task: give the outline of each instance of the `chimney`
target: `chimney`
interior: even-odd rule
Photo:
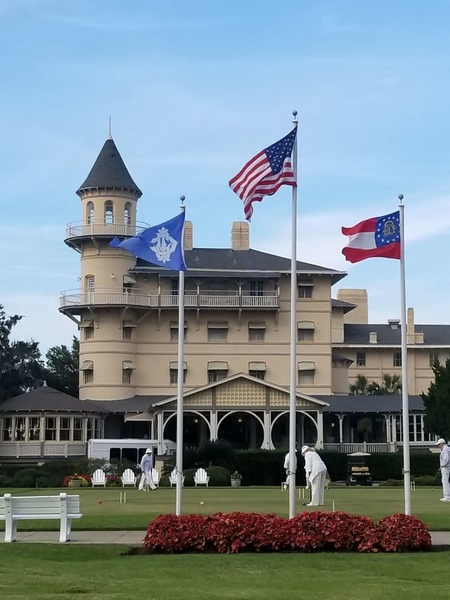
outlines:
[[[407,311],[407,343],[410,344],[414,344],[416,340],[415,339],[415,332],[414,313],[414,309],[412,308],[408,308]]]
[[[372,344],[377,344],[377,332],[370,332],[369,335],[369,343]]]
[[[192,250],[193,248],[193,227],[192,222],[188,221],[185,221],[184,234],[184,250]]]
[[[231,233],[231,250],[249,250],[249,226],[247,222],[240,222],[233,222]]]
[[[337,299],[356,305],[356,308],[347,312],[344,316],[344,323],[359,324],[368,324],[368,297],[367,290],[363,289],[340,289],[337,293]]]

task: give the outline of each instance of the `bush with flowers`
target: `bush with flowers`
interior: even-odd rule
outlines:
[[[122,482],[120,477],[116,474],[110,474],[106,476],[106,486],[109,487],[115,487],[122,486]]]
[[[170,514],[158,516],[149,526],[143,543],[149,553],[174,553],[206,551],[222,553],[296,551],[308,552],[319,551],[395,552],[418,550],[428,550],[431,545],[431,538],[426,525],[415,517],[399,514],[384,518],[377,524],[367,517],[338,512],[327,513],[320,511],[302,513],[291,519],[282,518],[272,514],[265,514],[238,512],[230,513],[219,513],[203,516],[199,515],[177,516]]]
[[[63,487],[71,487],[73,480],[74,482],[79,481],[81,487],[85,487],[89,486],[91,482],[91,478],[90,475],[84,474],[83,475],[75,473],[75,474],[64,477],[63,482]]]

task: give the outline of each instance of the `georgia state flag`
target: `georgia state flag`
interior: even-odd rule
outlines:
[[[349,244],[343,248],[342,253],[348,262],[355,263],[368,258],[377,257],[396,259],[400,259],[401,255],[400,230],[400,218],[399,211],[380,217],[376,217],[365,220],[350,228],[342,227],[342,233],[349,237]]]

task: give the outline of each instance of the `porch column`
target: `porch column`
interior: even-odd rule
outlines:
[[[339,426],[339,443],[342,444],[343,442],[343,422],[345,415],[343,414],[338,414]]]
[[[217,423],[217,413],[212,411],[210,413],[210,421],[211,437],[211,441],[216,441],[218,433],[217,428],[218,430]]]
[[[271,439],[271,412],[264,412],[264,419],[263,442],[261,448],[264,449],[275,449]]]
[[[318,429],[317,434],[317,438],[316,447],[319,449],[323,449],[323,414],[321,410],[319,411],[318,409],[317,414],[317,425]]]
[[[386,443],[389,444],[391,443],[391,435],[390,420],[389,415],[384,415],[385,420],[386,436]]]
[[[159,455],[163,455],[166,451],[166,448],[163,439],[163,413],[161,412],[157,414],[157,443],[158,451],[157,451]]]
[[[152,415],[152,418],[150,422],[150,439],[153,440],[155,439],[155,428],[154,415]]]
[[[86,416],[84,417],[83,418],[83,424],[82,441],[86,443],[86,447],[87,449],[87,444],[88,438],[87,440],[88,421],[88,417]]]

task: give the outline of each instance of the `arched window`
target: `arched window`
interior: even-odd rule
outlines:
[[[86,219],[88,224],[93,224],[94,222],[95,214],[94,205],[92,202],[88,202],[86,208]]]
[[[131,203],[126,203],[124,209],[124,224],[127,225],[131,224]]]
[[[114,222],[113,203],[112,201],[108,201],[106,202],[105,203],[105,215],[104,220],[105,224],[111,224]]]

